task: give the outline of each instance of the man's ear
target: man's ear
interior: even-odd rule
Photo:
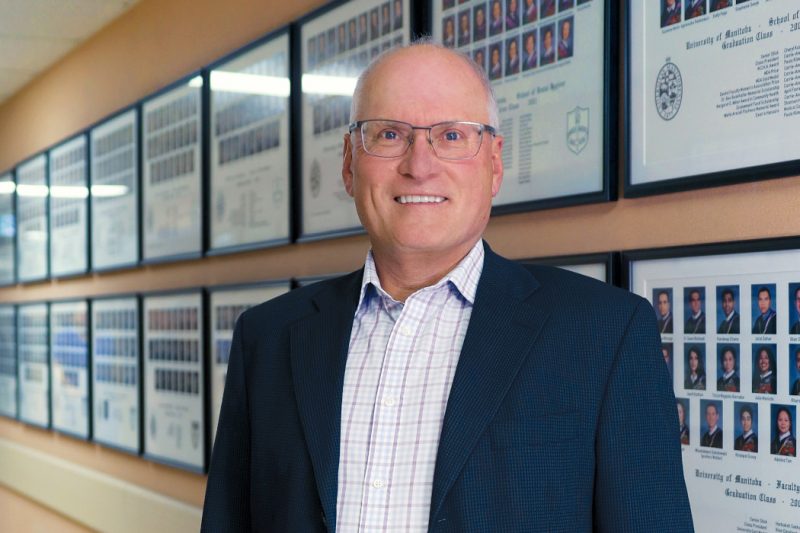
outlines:
[[[351,141],[351,136],[349,133],[344,135],[343,144],[343,151],[342,176],[345,189],[348,194],[353,198],[353,172],[352,168],[353,156],[352,149],[353,151],[353,145]]]
[[[501,135],[496,135],[492,140],[492,153],[491,157],[492,163],[492,197],[494,197],[498,194],[503,178],[503,166],[502,151],[504,139]]]

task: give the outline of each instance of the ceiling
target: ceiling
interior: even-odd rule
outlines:
[[[64,56],[71,50],[134,5],[139,0],[0,0],[0,105],[35,77]]]

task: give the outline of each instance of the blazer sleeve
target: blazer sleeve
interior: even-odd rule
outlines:
[[[641,299],[628,324],[617,351],[601,405],[596,444],[596,468],[594,498],[594,515],[595,531],[608,532],[633,531],[650,531],[693,532],[693,527],[690,507],[684,481],[676,403],[668,370],[661,354],[661,344],[652,309]]]
[[[250,432],[247,382],[242,338],[244,328],[241,316],[236,325],[232,342],[220,416],[213,450],[205,497],[201,528],[202,532],[238,532],[251,530],[250,511]]]

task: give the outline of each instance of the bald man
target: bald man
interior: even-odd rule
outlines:
[[[380,55],[360,77],[354,94],[349,128],[343,139],[342,177],[372,244],[362,269],[346,276],[308,286],[246,311],[237,322],[207,489],[203,531],[444,531],[657,531],[667,522],[673,532],[693,530],[682,471],[675,401],[652,310],[646,300],[599,282],[552,267],[523,266],[496,255],[481,238],[503,178],[503,137],[499,134],[497,105],[483,70],[463,55],[429,42],[421,42]],[[648,446],[627,445],[645,438]]]

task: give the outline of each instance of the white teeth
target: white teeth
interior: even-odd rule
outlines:
[[[401,204],[414,203],[439,203],[443,202],[447,198],[438,196],[429,196],[414,195],[410,196],[400,196],[395,199]]]

